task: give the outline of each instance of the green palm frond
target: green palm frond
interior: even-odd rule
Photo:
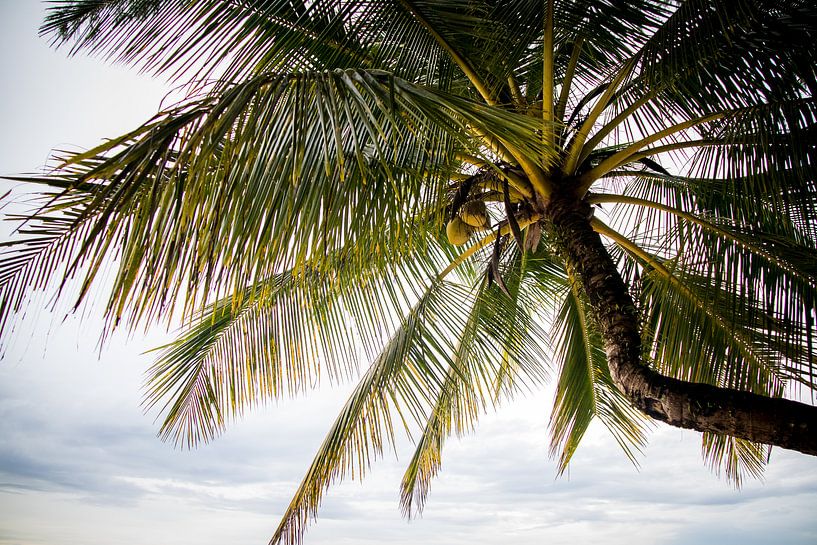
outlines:
[[[800,97],[803,90],[812,93],[815,89],[815,73],[809,50],[815,36],[814,14],[807,2],[798,1],[782,3],[773,1],[742,0],[731,2],[714,2],[706,0],[683,2],[644,46],[643,71],[649,84],[659,86],[663,104],[675,111],[685,111],[687,115],[748,106],[776,99]]]
[[[170,344],[162,348],[158,360],[148,371],[146,382],[147,396],[144,403],[149,410],[165,399],[161,412],[166,415],[160,431],[161,436],[190,447],[211,439],[225,428],[228,422],[263,400],[294,394],[316,384],[323,373],[331,380],[347,379],[357,367],[358,355],[349,326],[343,323],[332,297],[329,279],[323,277],[319,283],[289,271],[249,289],[240,297],[228,297],[212,305],[193,322]]]
[[[648,353],[643,356],[664,374],[686,381],[717,385],[737,390],[751,391],[770,397],[782,397],[787,383],[813,390],[813,323],[808,315],[816,278],[805,275],[806,300],[798,300],[798,295],[785,294],[793,303],[764,299],[764,292],[753,287],[756,280],[751,269],[739,269],[735,276],[726,275],[720,265],[729,262],[731,256],[702,263],[685,261],[684,254],[670,260],[651,254],[632,241],[604,228],[599,231],[611,237],[644,268],[638,278],[639,306],[644,311],[643,344]],[[768,446],[720,434],[706,433],[703,440],[703,452],[709,466],[720,475],[721,470],[738,487],[747,475],[759,477],[768,458]],[[805,315],[793,316],[784,310],[789,303],[806,307]],[[769,264],[775,268],[784,260],[771,259]],[[744,244],[740,250],[755,249]]]
[[[445,282],[434,282],[413,306],[360,381],[330,430],[288,508],[271,543],[299,543],[310,517],[314,518],[324,492],[331,483],[348,475],[360,477],[366,472],[373,458],[380,455],[385,445],[392,440],[394,432],[393,416],[399,413],[400,421],[406,423],[419,422],[439,393],[456,349],[450,333],[464,328],[469,312],[461,304],[468,294],[462,287]]]
[[[20,223],[13,239],[0,243],[0,321],[0,334],[5,329],[11,316],[25,307],[27,297],[31,290],[45,286],[51,278],[61,278],[59,290],[63,289],[74,273],[74,266],[83,246],[83,240],[92,228],[92,223],[87,217],[87,212],[94,197],[95,184],[76,184],[77,174],[96,166],[101,162],[99,158],[89,158],[69,167],[61,173],[53,176],[19,178],[26,182],[46,187],[31,203],[39,212],[35,214],[24,214],[8,217]],[[98,261],[93,267],[99,267]],[[88,287],[83,286],[83,293]]]
[[[450,84],[450,63],[444,53],[407,12],[397,9],[394,2],[348,2],[336,0],[305,2],[282,0],[249,3],[232,0],[211,0],[193,3],[182,0],[161,1],[147,0],[64,0],[54,7],[41,30],[57,44],[73,43],[71,52],[85,51],[123,62],[136,64],[145,70],[195,82],[219,79],[222,86],[268,71],[321,70],[341,68],[384,69],[413,82],[445,88]]]
[[[662,22],[658,29],[631,57],[637,65],[629,81],[610,99],[601,125],[581,155],[584,161],[599,144],[614,145],[632,140],[632,134],[657,134],[668,127],[704,116],[724,114],[721,118],[674,136],[681,138],[664,142],[695,151],[690,146],[695,139],[699,141],[707,176],[723,177],[724,172],[741,168],[757,173],[764,156],[775,157],[781,166],[804,168],[813,163],[814,145],[804,143],[803,139],[813,140],[809,127],[813,125],[813,109],[808,103],[814,87],[815,71],[805,59],[811,56],[810,45],[814,35],[813,14],[803,2],[795,2],[782,7],[777,2],[712,2],[703,0],[684,3]],[[580,112],[592,105],[593,93],[584,93],[584,101],[578,100]],[[791,144],[785,145],[786,135],[775,134],[788,127]],[[757,155],[758,160],[742,160],[746,153]],[[575,112],[567,122],[571,126],[579,117]],[[590,88],[606,80],[598,79]],[[719,160],[706,160],[718,154]],[[728,146],[711,147],[720,142]],[[801,180],[814,177],[806,174]]]
[[[775,306],[756,297],[750,279],[738,278],[739,285],[729,285],[722,275],[701,275],[694,263],[690,266],[681,259],[667,259],[651,254],[632,241],[604,228],[603,233],[613,237],[643,269],[640,278],[640,307],[644,309],[644,346],[649,352],[649,357],[666,374],[686,381],[699,382],[755,392],[774,397],[782,395],[782,386],[787,380],[807,381],[809,376],[799,376],[795,369],[807,370],[811,367],[807,340],[813,333],[807,329],[807,318],[797,322],[785,318]]]
[[[645,420],[627,401],[612,382],[601,337],[594,325],[588,305],[579,292],[574,281],[565,289],[564,300],[555,321],[553,332],[554,340],[557,344],[555,356],[560,363],[553,410],[550,419],[551,444],[550,449],[551,456],[558,456],[559,472],[563,473],[593,418],[598,418],[608,429],[631,461],[636,464],[636,455],[646,443]]]
[[[156,362],[147,372],[145,406],[150,409],[160,405],[160,413],[165,415],[160,433],[162,437],[190,447],[212,438],[247,409],[271,399],[289,396],[320,386],[322,380],[342,382],[356,375],[364,352],[369,355],[382,350],[384,332],[397,327],[395,320],[420,296],[418,292],[446,261],[445,249],[433,241],[421,241],[411,252],[386,264],[374,259],[358,267],[347,267],[347,252],[322,256],[319,265],[333,263],[332,267],[312,268],[308,266],[286,271],[213,303],[187,323],[175,341],[161,348]],[[372,290],[380,294],[376,299],[369,296]],[[382,324],[380,329],[371,328],[372,323]]]
[[[741,190],[731,191],[727,182],[719,190],[724,206],[730,199],[739,203],[733,207],[711,208],[711,201],[700,198],[694,189],[701,180],[650,175],[628,186],[627,192],[640,197],[599,196],[599,201],[623,202],[641,207],[632,237],[643,246],[673,257],[683,275],[690,275],[691,290],[700,301],[696,304],[700,308],[710,305],[710,298],[723,301],[710,310],[714,313],[724,313],[715,323],[725,324],[723,334],[729,337],[739,337],[733,330],[739,324],[754,332],[777,351],[777,358],[785,361],[787,379],[797,382],[812,382],[810,347],[814,342],[814,327],[810,317],[817,294],[817,270],[809,238],[793,227],[787,214],[775,209],[774,203],[755,202],[755,209],[763,215],[745,223],[721,215],[721,210],[732,210],[746,202]],[[796,315],[786,312],[785,308],[803,308],[806,312]],[[675,237],[666,237],[666,232],[677,232]],[[706,180],[707,188],[718,180]],[[717,350],[711,357],[724,357]],[[673,247],[665,247],[668,240],[672,241]]]
[[[541,89],[541,72],[533,59],[541,55],[541,35],[544,12],[543,2],[523,0],[494,5],[454,0],[443,2],[350,1],[322,0],[314,2],[293,2],[281,0],[250,4],[231,0],[211,0],[190,5],[182,0],[159,2],[151,0],[63,0],[50,13],[41,31],[58,44],[71,42],[73,53],[81,50],[141,66],[145,70],[186,78],[193,72],[192,80],[217,78],[234,82],[250,74],[270,70],[353,68],[385,69],[416,83],[450,86],[450,61],[442,43],[474,65],[478,77],[487,79],[488,88],[504,103],[509,97],[504,83],[514,72],[532,100]],[[668,6],[661,2],[642,1],[600,8],[592,1],[556,1],[556,46],[567,52],[556,59],[563,66],[571,45],[580,37],[584,42],[584,51],[577,68],[578,77],[591,77],[606,63],[619,62],[640,47],[668,14]]]
[[[541,309],[537,312],[539,298],[554,281],[552,276],[546,276],[553,271],[548,268],[554,258],[544,249],[524,251],[514,244],[504,270],[499,271],[508,292],[504,298],[497,293],[498,287],[492,285],[480,305],[482,326],[491,332],[493,343],[502,349],[497,374],[493,381],[494,398],[498,400],[504,397],[510,397],[518,387],[518,377],[521,370],[524,376],[530,375],[532,370],[543,363],[552,368],[547,333],[538,322],[539,315],[544,314]],[[542,285],[542,276],[546,278],[547,286]],[[534,278],[535,272],[539,273],[539,279]],[[476,351],[471,357],[478,357]]]
[[[509,140],[541,157],[539,138],[530,119],[415,86],[380,72],[341,71],[290,75],[270,74],[253,78],[220,95],[209,95],[165,112],[127,136],[66,160],[66,167],[74,170],[74,184],[92,184],[95,194],[78,221],[91,223],[76,262],[87,259],[93,247],[121,248],[122,258],[107,313],[115,323],[125,315],[150,319],[165,312],[170,300],[181,297],[187,310],[198,305],[207,292],[241,292],[249,279],[271,277],[280,267],[321,266],[315,258],[344,245],[354,232],[355,244],[347,258],[350,265],[396,249],[412,236],[423,237],[425,228],[438,229],[439,218],[420,214],[444,192],[455,149],[473,145],[467,133],[475,130],[499,140]],[[94,269],[83,278],[86,285],[94,279]],[[106,152],[104,160],[87,161]],[[413,215],[428,223],[412,221]]]
[[[817,218],[815,170],[814,164],[817,157],[817,134],[814,129],[817,122],[817,102],[809,98],[762,105],[744,110],[731,121],[716,129],[713,136],[727,145],[702,149],[696,156],[692,167],[695,178],[724,179],[728,182],[720,188],[710,183],[691,188],[704,206],[744,222],[764,221],[763,228],[776,222],[796,227],[804,235],[816,241],[813,218]],[[791,230],[789,236],[798,236]],[[753,206],[749,200],[757,201]]]
[[[748,477],[758,479],[762,478],[766,463],[768,463],[771,450],[769,446],[748,441],[741,439],[719,434],[705,433],[703,436],[702,449],[705,460],[713,471],[718,475],[722,474],[739,489]]]
[[[481,384],[480,380],[484,365],[473,368],[473,357],[471,353],[474,348],[478,327],[480,300],[479,293],[459,338],[452,360],[452,365],[448,368],[439,394],[419,438],[416,442],[416,447],[402,480],[401,489],[401,508],[406,516],[412,516],[412,508],[420,513],[425,502],[432,478],[437,474],[441,465],[442,448],[445,440],[452,432],[460,435],[472,430],[480,412],[484,409],[485,393],[478,391],[490,385]]]
[[[646,344],[653,352],[652,356],[665,374],[686,380],[727,386],[777,396],[781,395],[781,384],[785,373],[781,359],[762,333],[764,326],[770,327],[774,322],[771,316],[763,320],[759,309],[750,307],[735,294],[722,291],[705,283],[701,278],[666,265],[671,268],[671,277],[651,272],[645,273],[642,278],[644,305],[651,309],[645,328],[651,338]]]
[[[641,1],[600,5],[596,2],[585,0],[555,0],[554,5],[554,72],[555,89],[562,91],[558,86],[566,81],[570,90],[570,102],[567,112],[574,112],[582,101],[579,97],[602,85],[611,74],[611,68],[625,61],[641,48],[652,33],[670,13],[670,3],[657,1]],[[542,42],[541,34],[519,63],[524,69],[518,71],[519,80],[524,83],[528,100],[533,103],[542,98]],[[544,2],[521,2],[527,4],[538,4],[539,13],[535,21],[544,22]],[[569,71],[573,74],[568,81],[565,76]]]
[[[509,294],[503,294],[498,286],[481,279],[476,287],[470,312],[462,330],[458,334],[456,347],[439,394],[429,412],[402,480],[401,489],[401,508],[406,516],[421,512],[426,500],[431,481],[440,469],[443,444],[449,435],[461,436],[473,429],[480,414],[490,406],[495,405],[522,389],[534,387],[543,382],[550,364],[546,333],[533,318],[530,309],[535,308],[532,290],[541,291],[531,280],[528,269],[541,268],[548,260],[525,255],[512,249],[501,271]]]
[[[785,7],[776,2],[753,1],[717,2],[702,0],[683,3],[663,22],[635,54],[639,61],[637,76],[617,97],[614,106],[619,112],[643,100],[639,110],[632,112],[634,121],[638,120],[641,132],[656,132],[660,127],[668,125],[666,119],[680,120],[718,112],[744,109],[766,104],[795,101],[809,95],[814,88],[815,71],[803,61],[812,54],[809,50],[814,34],[813,15],[804,2],[790,2]]]

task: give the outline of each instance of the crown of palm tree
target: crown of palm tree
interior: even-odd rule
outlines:
[[[148,371],[146,405],[163,409],[161,436],[189,446],[212,438],[244,410],[266,399],[311,389],[321,380],[359,379],[283,517],[272,542],[299,542],[329,483],[348,475],[360,477],[400,427],[417,432],[416,447],[402,482],[402,505],[407,515],[422,507],[446,437],[470,430],[483,411],[556,375],[556,394],[550,422],[552,452],[563,472],[593,417],[601,420],[631,459],[645,442],[646,416],[704,432],[704,456],[736,481],[762,470],[770,443],[817,454],[815,408],[783,398],[813,395],[817,306],[816,59],[817,11],[810,1],[715,0],[606,2],[597,0],[416,1],[358,0],[68,0],[55,2],[42,30],[56,42],[186,82],[186,97],[133,131],[84,153],[64,156],[53,174],[24,179],[44,185],[43,202],[5,246],[0,272],[1,328],[33,289],[78,280],[82,302],[111,257],[116,269],[106,308],[106,329],[184,318],[185,327]]]

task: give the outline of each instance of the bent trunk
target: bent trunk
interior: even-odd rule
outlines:
[[[641,363],[641,343],[637,317],[633,302],[620,275],[597,233],[590,226],[591,209],[588,204],[575,198],[554,196],[546,206],[545,215],[570,267],[579,279],[592,307],[603,338],[611,375],[616,385],[639,410],[653,418],[678,427],[723,434],[800,451],[807,454],[817,455],[817,407],[792,401],[698,383],[687,382],[662,375]]]

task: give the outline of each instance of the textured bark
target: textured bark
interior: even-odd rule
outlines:
[[[623,281],[599,236],[590,226],[591,206],[573,197],[556,196],[545,207],[545,217],[570,267],[579,279],[592,307],[604,341],[611,374],[615,384],[628,398],[635,407],[651,417],[677,427],[720,433],[795,450],[817,456],[817,407],[783,399],[771,398],[747,392],[683,381],[661,375],[641,362],[641,344],[636,313],[633,302]]]

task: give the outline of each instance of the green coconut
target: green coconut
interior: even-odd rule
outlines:
[[[476,200],[465,203],[460,209],[459,216],[463,222],[472,227],[480,228],[485,226],[488,222],[488,218],[486,206],[484,202],[480,200]]]
[[[473,230],[470,226],[465,223],[459,218],[455,218],[448,222],[446,229],[447,237],[450,243],[456,245],[462,245],[467,242]]]

